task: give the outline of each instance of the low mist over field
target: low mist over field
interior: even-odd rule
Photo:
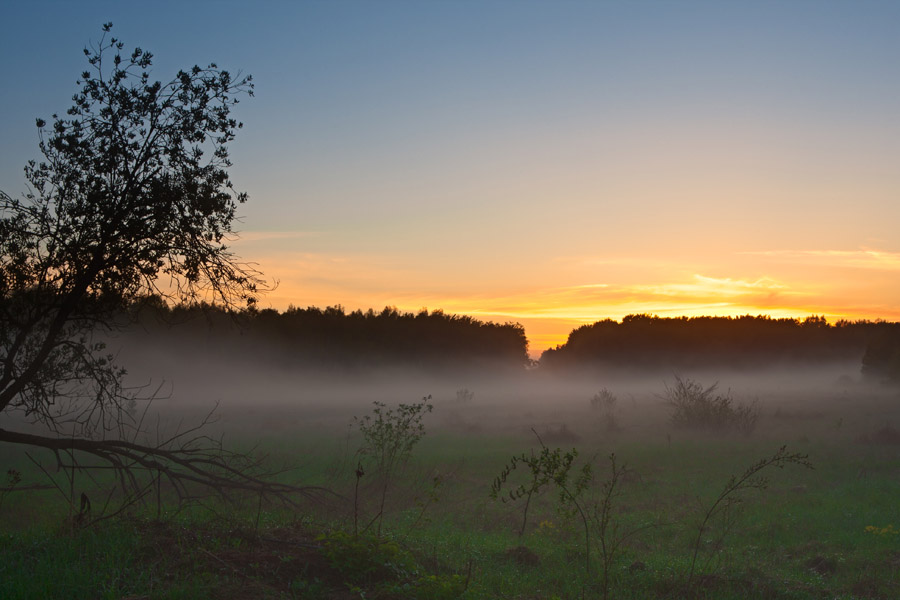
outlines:
[[[652,367],[602,363],[583,364],[577,369],[554,369],[539,363],[510,364],[500,359],[473,363],[448,354],[445,360],[412,364],[382,357],[366,365],[292,357],[288,345],[261,343],[252,330],[226,325],[237,338],[226,336],[202,319],[187,325],[192,333],[180,337],[180,325],[166,326],[152,334],[142,328],[129,331],[110,341],[110,349],[119,344],[117,359],[129,368],[128,384],[160,390],[152,410],[163,415],[199,414],[215,407],[221,425],[234,434],[257,435],[326,428],[344,434],[353,417],[366,413],[376,401],[391,405],[411,403],[429,395],[435,407],[429,426],[465,433],[528,432],[533,427],[554,432],[564,426],[574,437],[591,436],[604,427],[590,399],[602,389],[615,395],[616,436],[662,435],[672,430],[667,392],[679,378],[695,381],[705,388],[718,384],[715,393],[731,398],[735,404],[755,405],[760,410],[759,434],[803,418],[824,424],[824,419],[847,419],[863,429],[885,423],[881,409],[892,415],[899,406],[896,389],[863,375],[861,358],[815,362],[808,360],[746,367],[696,366],[690,368],[658,365]],[[247,351],[241,349],[240,340],[247,340]]]
[[[214,410],[214,431],[255,439],[312,430],[345,436],[354,418],[369,412],[376,401],[391,406],[414,403],[428,396],[435,407],[427,422],[434,430],[472,435],[513,434],[533,438],[532,428],[568,444],[597,437],[638,440],[699,433],[673,423],[672,393],[679,381],[687,381],[736,407],[744,406],[755,411],[754,435],[798,435],[800,423],[815,429],[838,423],[862,436],[880,426],[895,424],[900,402],[882,355],[889,357],[898,337],[896,324],[859,322],[831,325],[817,318],[772,320],[765,317],[666,319],[638,315],[618,323],[607,320],[573,331],[567,344],[545,353],[540,362],[527,359],[527,340],[520,328],[435,312],[403,313],[393,309],[348,313],[338,308],[227,314],[217,309],[152,305],[139,308],[137,323],[103,335],[116,362],[129,371],[124,382],[138,398],[134,413],[171,428],[195,425]],[[615,399],[608,405],[592,404],[591,399],[600,392]]]

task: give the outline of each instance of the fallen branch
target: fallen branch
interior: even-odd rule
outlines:
[[[295,497],[315,498],[324,495],[338,496],[326,488],[317,486],[299,486],[277,482],[271,478],[276,474],[263,472],[258,461],[248,455],[225,451],[220,442],[206,436],[175,435],[163,444],[154,446],[123,440],[99,440],[70,437],[49,437],[0,429],[0,442],[18,444],[47,449],[54,453],[58,468],[72,473],[111,470],[115,473],[118,489],[127,497],[141,497],[146,494],[148,485],[161,486],[165,481],[172,486],[180,503],[191,499],[208,496],[210,491],[230,501],[235,493],[245,492],[259,495],[265,499],[273,499],[289,504],[296,504]],[[100,461],[85,462],[87,456]],[[49,489],[55,486],[49,485],[41,489]]]

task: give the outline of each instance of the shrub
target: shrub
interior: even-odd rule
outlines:
[[[573,504],[584,519],[584,512],[578,502],[578,496],[586,489],[592,478],[590,463],[585,464],[576,476],[572,490],[568,486],[570,473],[578,454],[576,448],[564,453],[558,448],[551,451],[538,436],[541,446],[541,451],[538,455],[533,451],[514,456],[492,483],[490,497],[495,500],[500,499],[503,503],[525,499],[522,524],[519,534],[520,538],[524,533],[527,523],[528,511],[532,498],[544,488],[553,484],[560,492],[560,505]],[[500,493],[513,472],[522,464],[527,470],[530,480],[508,491],[505,495]]]
[[[590,399],[591,409],[601,411],[601,417],[604,427],[607,432],[615,432],[621,429],[616,418],[615,412],[618,400],[616,396],[606,388],[603,388]]]
[[[378,581],[392,580],[408,578],[415,570],[415,563],[411,556],[402,550],[396,542],[371,535],[355,535],[339,530],[318,536],[318,540],[322,545],[322,553],[331,566],[352,584],[363,584]]]
[[[380,507],[376,517],[378,524],[377,532],[380,536],[388,485],[397,468],[408,460],[413,448],[425,434],[423,421],[424,414],[432,411],[431,396],[423,397],[421,402],[413,404],[399,404],[396,409],[388,408],[382,402],[374,402],[373,414],[354,419],[364,438],[364,445],[359,449],[358,454],[373,460],[376,472],[381,479]],[[356,470],[357,484],[354,503],[355,521],[358,508],[358,488],[359,480],[365,473],[361,459]],[[354,525],[354,531],[358,533],[358,526]]]
[[[470,403],[474,400],[475,394],[471,391],[466,388],[461,388],[456,391],[456,401],[459,403]]]
[[[665,397],[668,405],[673,408],[672,421],[677,427],[711,430],[735,430],[745,434],[751,433],[755,428],[759,415],[759,408],[755,403],[750,405],[735,403],[729,392],[724,394],[717,393],[718,383],[705,388],[697,381],[676,376],[674,386],[666,386]]]
[[[362,587],[369,588],[378,597],[415,600],[425,598],[432,600],[452,600],[462,595],[467,588],[468,578],[458,574],[433,574],[423,569],[409,551],[404,549],[395,541],[369,534],[356,535],[340,530],[336,530],[320,535],[317,539],[322,545],[321,552],[331,567],[338,572],[352,592],[359,592],[362,598],[366,592]]]
[[[590,403],[592,409],[601,410],[612,411],[615,407],[617,403],[617,397],[606,388],[603,388],[592,397]]]

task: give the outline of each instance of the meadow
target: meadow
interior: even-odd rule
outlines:
[[[552,379],[534,371],[516,380],[414,381],[392,386],[387,378],[347,387],[273,385],[249,404],[223,399],[213,431],[237,448],[260,453],[283,481],[324,486],[335,493],[297,499],[296,506],[281,506],[247,496],[229,504],[212,498],[179,508],[161,496],[85,528],[77,524],[78,494],[87,489],[97,513],[102,495],[85,479],[59,489],[21,489],[65,478],[49,469],[46,475],[21,450],[4,451],[5,491],[0,493],[0,595],[4,598],[462,598],[572,599],[585,598],[897,598],[900,594],[900,400],[897,389],[865,385],[834,370],[801,375],[786,369],[778,374],[721,374],[716,394],[758,411],[751,432],[718,425],[697,428],[673,422],[673,375]],[[388,431],[388,443],[402,437],[390,464],[373,447],[373,435]],[[398,426],[398,404],[424,407],[423,401],[434,408],[414,413],[407,429]],[[198,406],[161,409],[172,422],[193,418]],[[692,378],[706,389],[717,380],[709,373]],[[379,406],[383,424],[397,427],[375,431]]]

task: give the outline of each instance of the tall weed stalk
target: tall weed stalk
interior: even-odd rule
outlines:
[[[743,500],[737,494],[745,490],[766,490],[769,482],[768,478],[760,475],[762,471],[772,467],[782,469],[789,464],[796,464],[812,470],[813,466],[808,459],[808,455],[797,453],[788,453],[786,446],[782,446],[772,456],[760,460],[749,467],[739,476],[732,475],[718,496],[710,505],[704,514],[694,540],[691,562],[687,578],[687,585],[691,584],[696,572],[697,560],[703,535],[708,529],[709,523],[716,516],[727,512]]]

